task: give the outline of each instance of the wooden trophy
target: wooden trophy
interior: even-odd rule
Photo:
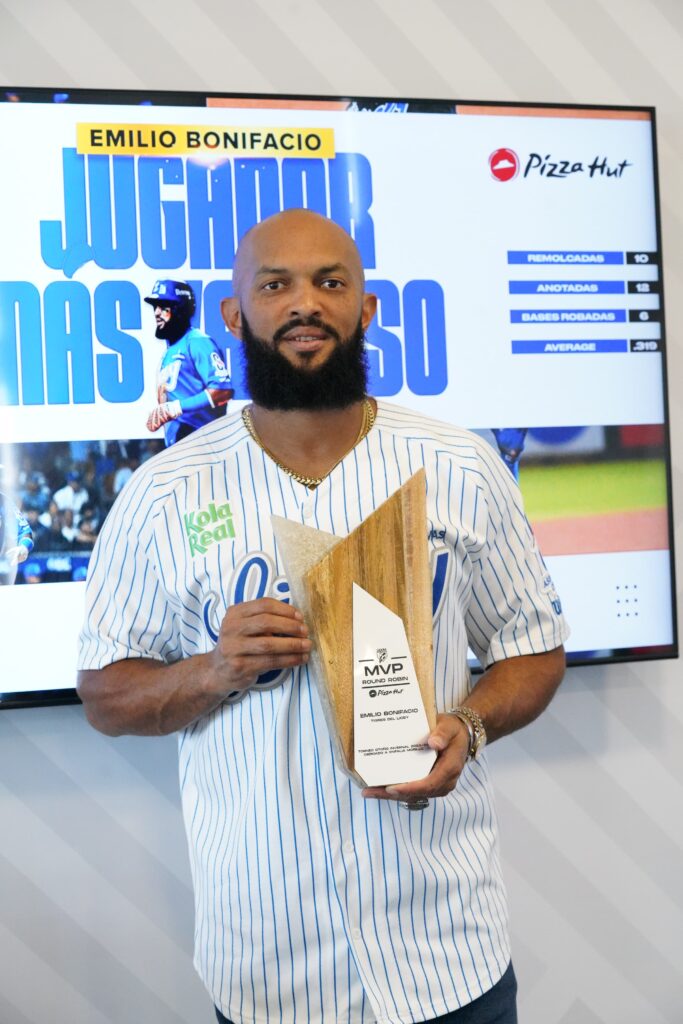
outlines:
[[[422,468],[344,539],[273,515],[272,519],[277,543],[284,562],[294,604],[303,614],[313,641],[311,658],[312,674],[335,746],[339,766],[362,787],[412,781],[428,775],[436,755],[425,742],[436,721],[432,643],[432,585],[427,542],[426,475]]]

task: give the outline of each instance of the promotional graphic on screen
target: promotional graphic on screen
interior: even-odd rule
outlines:
[[[676,648],[663,310],[653,110],[418,101],[75,92],[17,89],[0,93],[0,129],[8,156],[0,169],[0,205],[4,240],[0,255],[0,610],[4,634],[0,706],[73,698],[77,638],[90,556],[103,521],[122,488],[144,461],[247,401],[238,340],[227,333],[219,302],[232,294],[232,266],[239,239],[257,222],[283,209],[305,207],[332,218],[355,238],[379,312],[367,334],[371,394],[482,434],[520,484],[527,512],[572,631],[567,647],[570,663],[675,656]],[[187,541],[196,556],[233,529],[230,507],[207,504],[187,526]],[[267,570],[246,563],[234,590],[242,599],[278,595]]]

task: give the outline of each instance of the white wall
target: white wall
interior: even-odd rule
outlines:
[[[657,105],[673,433],[677,542],[681,542],[683,300],[683,195],[680,168],[683,157],[683,4],[675,0],[293,0],[0,0],[0,82],[7,84],[273,91],[648,104]],[[683,690],[677,661],[572,671],[550,711],[533,727],[493,748],[506,872],[511,898],[522,1024],[675,1024],[683,1020]],[[194,1024],[211,1019],[210,1005],[191,969],[192,910],[187,861],[177,799],[174,740],[106,739],[89,730],[79,707],[0,713],[0,1024]]]

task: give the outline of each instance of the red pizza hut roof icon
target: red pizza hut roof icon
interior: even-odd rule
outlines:
[[[500,181],[504,182],[513,179],[518,174],[519,168],[519,160],[516,153],[512,150],[508,148],[501,148],[492,153],[489,159],[489,166],[493,177]]]

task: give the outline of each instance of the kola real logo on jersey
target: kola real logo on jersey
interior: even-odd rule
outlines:
[[[210,546],[223,540],[235,538],[235,532],[232,514],[229,502],[218,505],[212,501],[206,508],[184,513],[183,518],[191,555],[205,554]]]

